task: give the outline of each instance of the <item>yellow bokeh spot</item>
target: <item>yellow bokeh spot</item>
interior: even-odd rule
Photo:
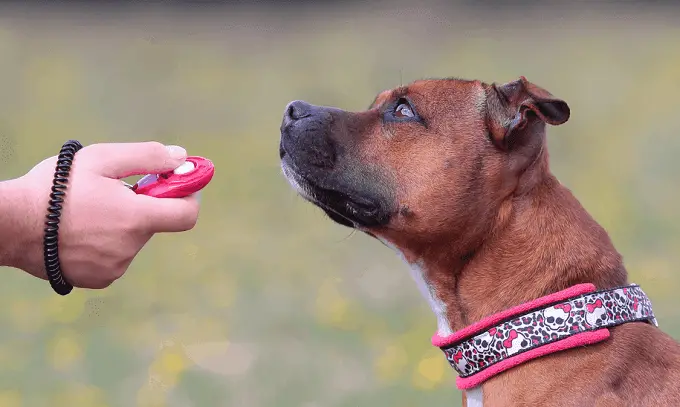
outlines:
[[[0,391],[0,407],[18,407],[22,406],[22,396],[18,391],[14,390],[7,390],[3,391]]]
[[[180,344],[174,344],[162,348],[159,353],[156,359],[151,365],[149,369],[149,374],[150,380],[159,382],[162,387],[175,387],[180,375],[188,366],[192,364],[191,360],[185,354]]]
[[[51,364],[56,370],[67,370],[82,358],[82,350],[78,340],[78,336],[75,332],[69,331],[62,331],[51,340],[48,347],[48,357]]]
[[[167,353],[160,359],[160,363],[164,371],[175,374],[183,371],[186,365],[184,358],[182,355],[172,352],[174,353]]]
[[[377,357],[374,363],[374,370],[378,379],[385,381],[393,381],[398,379],[403,372],[408,362],[408,355],[405,349],[399,345],[391,345],[384,348],[383,352]]]
[[[413,378],[412,380],[414,387],[427,390],[432,389],[441,383],[444,379],[447,366],[446,361],[441,352],[437,350],[436,354],[429,352],[420,360],[413,374]]]

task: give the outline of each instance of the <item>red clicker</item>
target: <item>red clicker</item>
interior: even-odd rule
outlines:
[[[143,177],[131,188],[135,193],[160,198],[180,198],[188,196],[201,190],[210,182],[214,174],[214,166],[212,162],[206,158],[195,156],[189,156],[181,166],[170,172],[159,174],[150,174]]]

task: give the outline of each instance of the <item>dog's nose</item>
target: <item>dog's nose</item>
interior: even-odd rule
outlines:
[[[298,165],[305,165],[309,168],[314,167],[328,169],[333,168],[336,158],[335,144],[332,140],[330,129],[333,117],[328,108],[316,106],[300,100],[290,102],[286,107],[281,126],[280,158],[291,154],[296,156]]]
[[[296,121],[302,119],[311,115],[312,106],[304,101],[296,100],[288,104],[286,108],[286,118],[291,121]]]

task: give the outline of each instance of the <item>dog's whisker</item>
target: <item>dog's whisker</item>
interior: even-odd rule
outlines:
[[[348,235],[347,235],[342,239],[337,243],[343,242],[348,240],[355,234],[356,230],[357,229],[352,229]]]

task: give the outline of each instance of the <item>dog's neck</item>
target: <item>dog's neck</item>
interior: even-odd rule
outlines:
[[[580,283],[593,283],[598,289],[626,285],[627,275],[621,258],[604,229],[591,217],[567,188],[561,185],[548,169],[548,159],[546,154],[534,163],[536,167],[526,172],[514,190],[500,206],[495,222],[481,238],[475,239],[478,243],[470,245],[454,237],[437,245],[428,244],[423,248],[412,250],[407,246],[396,250],[410,266],[411,273],[436,316],[438,337],[446,337],[484,318],[510,308],[565,289]],[[482,393],[479,387],[466,392],[467,406],[482,406]],[[497,391],[502,394],[512,379],[508,376]]]
[[[626,284],[627,275],[621,258],[604,229],[594,221],[566,187],[561,185],[555,177],[547,173],[520,197],[512,196],[503,203],[491,232],[467,255],[450,255],[460,252],[457,240],[446,242],[437,247],[430,245],[426,251],[397,250],[410,266],[414,278],[436,315],[439,335],[445,336],[485,317],[516,305],[562,290],[579,283],[593,283],[598,289]]]

